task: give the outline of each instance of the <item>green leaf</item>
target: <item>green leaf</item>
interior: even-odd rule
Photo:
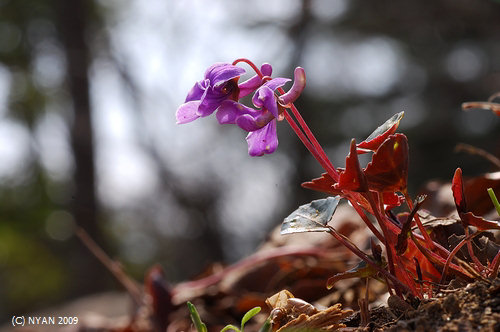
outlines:
[[[335,196],[313,201],[310,203],[301,206],[286,218],[283,223],[281,229],[281,234],[288,234],[306,232],[327,232],[330,230],[326,226],[332,217],[340,200],[340,196]]]
[[[245,323],[250,320],[250,319],[261,311],[261,307],[255,307],[251,309],[243,316],[243,317],[241,321],[241,331],[243,331]]]
[[[233,325],[229,324],[230,325],[226,325],[220,332],[224,332],[229,330],[233,330],[237,332],[240,332],[240,329],[237,327]]]
[[[261,327],[258,332],[271,332],[272,330],[272,320],[271,316],[269,316]]]
[[[500,204],[492,188],[488,188],[487,191],[496,209],[498,215],[500,216]]]
[[[202,322],[198,312],[197,311],[195,307],[192,303],[188,301],[187,304],[188,308],[190,312],[190,315],[194,325],[198,332],[207,332],[207,328],[205,324]]]

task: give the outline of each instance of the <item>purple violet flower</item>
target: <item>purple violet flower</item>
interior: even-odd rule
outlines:
[[[279,118],[281,112],[275,92],[275,90],[287,83],[291,79],[281,78],[275,78],[261,85],[255,93],[252,99],[254,106],[260,109],[253,109],[231,100],[224,101],[219,108],[216,114],[219,123],[224,124],[235,124],[249,133],[246,139],[248,144],[248,151],[251,156],[259,156],[272,153],[276,150],[278,143],[276,124],[276,119]]]
[[[196,83],[187,95],[185,102],[177,109],[176,114],[177,123],[182,124],[191,122],[200,117],[205,117],[212,114],[221,104],[224,100],[238,100],[239,90],[237,82],[240,75],[245,73],[245,69],[226,63],[216,63],[208,68],[205,73],[204,79]]]
[[[239,94],[239,98],[242,98],[248,95],[253,92],[264,83],[263,79],[260,76],[256,75],[246,81],[239,84],[240,93]],[[272,71],[272,67],[269,63],[265,63],[261,66],[260,70],[264,77],[271,77]]]
[[[191,122],[201,117],[205,117],[217,110],[216,116],[219,124],[235,124],[247,132],[248,153],[252,156],[260,156],[274,152],[278,146],[277,129],[277,120],[282,120],[284,108],[291,107],[293,102],[297,99],[305,87],[305,71],[299,67],[295,69],[293,86],[289,91],[281,96],[278,96],[275,91],[291,80],[286,78],[277,78],[271,79],[272,69],[270,64],[264,63],[260,69],[260,73],[243,82],[238,84],[239,77],[246,71],[242,68],[226,63],[216,63],[207,69],[203,79],[195,84],[188,94],[184,103],[176,111],[177,124],[182,124]],[[255,91],[252,102],[257,109],[247,107],[237,101]],[[243,59],[253,67],[256,67],[247,60]]]

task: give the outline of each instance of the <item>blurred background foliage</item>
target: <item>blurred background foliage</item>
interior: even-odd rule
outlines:
[[[215,119],[202,119],[189,125],[175,126],[174,113],[195,81],[200,80],[206,67],[214,62],[246,57],[258,63],[271,62],[275,76],[291,77],[295,65],[305,67],[309,84],[297,105],[336,166],[343,166],[350,138],[363,139],[395,112],[406,111],[400,128],[409,137],[411,157],[410,182],[414,194],[431,178],[449,179],[459,165],[469,177],[492,169],[488,162],[475,156],[453,153],[454,146],[461,141],[500,155],[499,119],[487,111],[460,112],[461,102],[485,99],[500,89],[500,3],[496,1],[451,0],[425,1],[294,0],[237,2],[221,1],[113,0],[0,0],[0,227],[0,319],[93,292],[119,288],[106,271],[73,236],[77,225],[84,228],[110,255],[123,263],[128,273],[141,281],[146,268],[157,262],[163,265],[171,282],[193,277],[212,261],[230,262],[250,253],[290,211],[320,195],[301,189],[299,184],[319,175],[321,170],[284,123],[279,125],[280,145],[276,154],[259,158],[248,158],[242,130],[217,125]]]

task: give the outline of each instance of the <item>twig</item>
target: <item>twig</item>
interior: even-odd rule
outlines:
[[[82,227],[78,227],[75,232],[77,236],[81,241],[91,252],[113,275],[127,291],[134,301],[137,306],[141,305],[142,301],[142,293],[135,281],[125,274],[119,262],[113,261],[102,249],[89,235]]]
[[[464,102],[466,103],[462,103],[462,110],[467,111],[467,110],[476,109],[481,109],[490,110],[494,112],[499,112],[500,110],[500,105],[499,103],[487,102]]]
[[[486,159],[492,163],[497,167],[500,168],[500,159],[496,157],[490,153],[482,149],[475,147],[474,146],[462,143],[458,143],[453,151],[458,152],[465,152],[473,155],[477,155],[482,157]]]

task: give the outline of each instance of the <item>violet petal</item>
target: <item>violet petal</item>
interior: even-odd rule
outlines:
[[[236,120],[236,124],[242,129],[248,132],[253,132],[262,128],[262,126],[260,126],[256,123],[256,119],[250,115],[248,114],[243,114],[245,115],[240,115]]]
[[[236,118],[244,114],[249,114],[255,117],[261,111],[255,110],[251,108],[239,103],[232,100],[226,100],[221,103],[221,106],[217,109],[216,118],[220,124],[236,124]]]
[[[304,69],[300,67],[297,67],[294,72],[294,81],[292,86],[288,92],[279,97],[280,102],[284,105],[287,105],[294,102],[300,95],[304,89],[306,85],[306,78]]]
[[[254,91],[259,87],[262,85],[262,79],[257,75],[256,75],[245,81],[239,84],[240,93],[239,94],[239,98],[242,98],[248,95]]]
[[[177,124],[183,124],[191,122],[195,120],[200,117],[197,113],[200,103],[201,102],[196,100],[194,101],[190,101],[181,105],[177,110],[176,113]]]
[[[195,83],[195,84],[191,89],[188,94],[185,100],[185,102],[196,100],[200,100],[205,93],[210,84],[210,80],[206,79],[201,81]]]
[[[278,145],[278,141],[276,127],[276,120],[272,120],[269,124],[262,128],[258,130],[249,133],[246,139],[248,144],[248,152],[250,156],[261,156],[264,154],[268,154],[273,153],[276,149]]]
[[[271,76],[272,74],[272,68],[271,64],[267,63],[263,63],[265,64],[262,64],[261,69],[260,67],[261,73],[265,76]]]
[[[273,90],[273,91],[280,87],[284,85],[288,82],[292,80],[291,79],[285,78],[275,78],[265,83],[264,86],[266,86]]]
[[[275,117],[279,117],[277,103],[274,92],[272,89],[265,85],[259,88],[253,97],[252,101],[255,106],[258,107],[269,110]]]
[[[245,73],[244,69],[236,66],[224,63],[218,63],[211,66],[207,70],[205,74],[205,78],[210,79],[211,85],[215,87],[224,83]]]

